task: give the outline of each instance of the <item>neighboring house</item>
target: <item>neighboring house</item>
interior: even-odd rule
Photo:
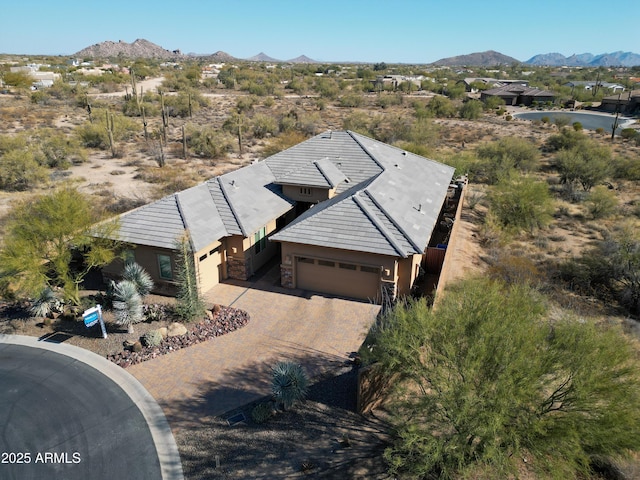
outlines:
[[[525,80],[512,80],[498,79],[486,77],[468,77],[457,82],[464,83],[466,92],[476,93],[480,90],[477,86],[484,85],[485,89],[494,88],[498,88],[510,85],[516,85],[529,86],[529,81]]]
[[[161,293],[172,293],[176,269],[174,251],[176,239],[187,234],[192,246],[201,291],[207,291],[221,280],[229,278],[246,280],[276,255],[281,255],[281,284],[286,287],[379,301],[382,295],[393,297],[409,293],[424,264],[426,248],[438,242],[436,232],[443,227],[443,209],[452,193],[450,186],[453,168],[351,132],[326,132],[259,162],[213,179],[120,216],[118,238],[135,247],[127,255],[150,272]],[[119,260],[103,270],[106,277],[117,277],[123,267]]]
[[[596,88],[598,89],[603,88],[615,93],[624,91],[625,87],[621,84],[599,81],[572,81],[564,84],[564,86],[572,88],[577,87],[583,87],[585,90],[590,91]]]
[[[609,96],[603,98],[601,104],[601,109],[610,112],[619,112],[625,114],[635,114],[640,112],[640,90],[632,90]]]
[[[490,97],[498,97],[503,99],[506,105],[524,105],[529,106],[535,103],[540,103],[553,102],[555,98],[555,93],[517,84],[513,84],[497,88],[486,90],[481,93],[481,100],[484,101]]]

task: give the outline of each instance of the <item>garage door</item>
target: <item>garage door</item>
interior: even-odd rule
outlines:
[[[304,257],[296,257],[296,288],[354,298],[377,300],[380,290],[380,268],[343,262],[337,262]]]

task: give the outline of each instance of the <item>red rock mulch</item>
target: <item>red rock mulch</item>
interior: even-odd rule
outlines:
[[[142,351],[136,352],[129,350],[125,350],[117,354],[107,356],[107,359],[124,368],[184,348],[200,343],[221,335],[232,332],[246,325],[249,320],[248,312],[230,307],[222,307],[219,311],[213,314],[213,319],[208,318],[191,327],[186,334],[163,339],[160,345],[155,347],[143,347]]]

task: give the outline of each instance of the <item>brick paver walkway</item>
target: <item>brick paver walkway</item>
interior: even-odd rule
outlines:
[[[227,283],[216,286],[207,295],[207,304],[229,305],[248,311],[251,321],[240,330],[182,350],[131,367],[127,370],[139,380],[163,408],[174,428],[187,427],[192,422],[197,422],[200,415],[220,415],[270,393],[270,368],[278,360],[291,360],[301,363],[312,377],[334,366],[344,363],[351,352],[358,350],[379,309],[377,305],[317,295],[297,290],[284,289],[275,285],[277,274],[270,272],[253,284],[246,282]]]

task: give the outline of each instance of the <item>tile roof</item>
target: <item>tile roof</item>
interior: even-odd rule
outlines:
[[[453,168],[352,132],[326,132],[257,163],[209,180],[201,185],[171,195],[151,204],[121,215],[119,239],[132,243],[172,249],[177,238],[188,231],[193,248],[197,251],[226,236],[235,235],[249,236],[267,223],[289,211],[295,203],[283,196],[281,184],[298,184],[336,189],[336,196],[311,208],[283,230],[271,236],[272,240],[285,241],[404,257],[424,250],[435,226],[453,174]]]
[[[357,156],[367,162],[373,161],[379,169],[371,169],[376,172],[366,180],[353,186],[336,197],[312,208],[281,231],[271,236],[271,240],[284,241],[405,257],[415,253],[422,253],[428,242],[435,226],[453,174],[453,168],[352,132],[332,132],[347,135],[369,158]],[[339,142],[344,142],[346,138],[340,138]]]

